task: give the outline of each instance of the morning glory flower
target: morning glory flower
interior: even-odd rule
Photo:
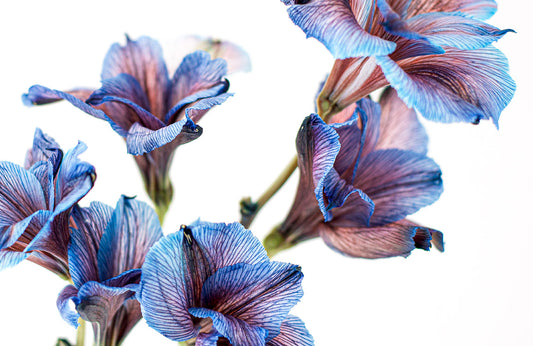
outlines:
[[[73,223],[71,241],[69,247],[69,266],[73,284],[65,287],[58,297],[57,304],[63,318],[77,328],[79,317],[94,324],[96,344],[111,346],[120,344],[127,334],[141,318],[141,311],[138,301],[134,299],[135,291],[140,279],[140,269],[150,247],[162,237],[162,232],[156,213],[147,204],[122,196],[114,209],[100,202],[92,202],[88,208],[74,207],[72,214]],[[68,306],[71,300],[75,303],[76,312]]]
[[[335,120],[343,123],[327,125],[318,115],[314,114],[305,119],[297,137],[298,165],[300,169],[300,179],[294,203],[287,217],[265,240],[265,246],[273,253],[311,238],[321,237],[330,247],[348,256],[370,258],[408,256],[414,248],[429,250],[431,242],[442,251],[442,234],[438,231],[424,227],[406,219],[407,216],[436,201],[442,192],[441,172],[437,164],[426,156],[427,137],[413,110],[406,107],[393,90],[388,88],[378,104],[365,97],[352,107],[338,114]],[[350,111],[354,112],[351,119],[346,119]]]
[[[102,86],[99,90],[78,89],[65,92],[54,90],[38,85],[32,86],[22,100],[29,105],[45,104],[63,99],[91,115],[107,121],[116,132],[126,139],[128,152],[133,155],[142,174],[146,190],[156,206],[159,215],[165,215],[173,195],[169,174],[169,170],[174,151],[180,145],[196,139],[201,135],[202,129],[196,124],[209,109],[224,102],[231,94],[227,93],[230,84],[224,77],[227,73],[226,62],[222,59],[211,59],[209,53],[202,50],[186,55],[171,79],[169,77],[159,44],[149,37],[142,37],[137,40],[127,39],[126,46],[112,45],[105,58],[102,73]]]
[[[50,137],[36,129],[32,148],[28,151],[24,168],[11,162],[0,161],[0,269],[13,266],[26,259],[38,264],[65,278],[69,278],[68,257],[68,244],[70,235],[69,224],[69,215],[72,208],[93,186],[96,175],[93,166],[78,159],[78,155],[86,150],[86,145],[80,142],[64,155],[58,144]]]
[[[476,123],[484,119],[491,119],[497,127],[500,114],[510,101],[514,93],[515,84],[509,74],[508,63],[504,55],[490,44],[512,30],[501,30],[482,21],[492,15],[497,8],[493,0],[445,1],[356,0],[348,2],[341,0],[316,0],[306,1],[282,0],[287,5],[290,18],[309,36],[317,38],[331,51],[336,60],[318,100],[319,113],[324,117],[339,111],[379,88],[390,85],[396,89],[400,97],[408,106],[416,108],[423,116],[433,121],[444,122],[467,122]]]
[[[202,222],[198,221],[189,226],[182,226],[179,231],[163,238],[149,251],[143,266],[138,296],[144,317],[148,325],[171,340],[194,342],[198,345],[231,345],[235,346],[254,345],[313,345],[313,340],[301,320],[288,314],[291,308],[299,301],[303,294],[301,283],[303,276],[299,267],[288,263],[271,262],[261,244],[251,233],[238,223],[228,224]]]

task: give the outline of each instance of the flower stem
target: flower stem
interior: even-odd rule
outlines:
[[[258,198],[256,202],[253,202],[250,197],[243,198],[240,203],[241,223],[245,228],[249,227],[262,207],[266,204],[287,181],[296,169],[298,165],[297,156],[294,156],[293,158],[269,188]]]
[[[86,324],[85,320],[84,320],[80,318],[79,321],[79,325],[77,329],[76,340],[76,346],[84,346],[85,342],[85,338]]]

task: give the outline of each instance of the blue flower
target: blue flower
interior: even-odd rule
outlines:
[[[343,0],[317,0],[305,1],[283,0],[289,7],[288,11],[291,18],[309,36],[317,38],[329,49],[337,60],[318,99],[319,113],[324,116],[335,113],[381,87],[391,85],[406,104],[417,109],[425,118],[441,122],[467,122],[476,123],[484,119],[491,119],[497,127],[500,114],[510,101],[514,93],[515,84],[508,72],[508,62],[502,53],[490,45],[511,30],[501,30],[485,23],[481,19],[489,18],[496,10],[496,2],[484,0],[453,1],[357,0],[348,2]]]
[[[423,128],[417,120],[414,110],[407,108],[397,96],[394,90],[389,88],[383,95],[380,104],[366,98],[337,115],[336,121],[341,124],[326,125],[316,114],[305,119],[297,137],[298,165],[300,169],[300,180],[294,203],[286,219],[265,239],[265,246],[273,253],[308,239],[320,236],[330,247],[349,256],[371,258],[406,256],[415,248],[429,250],[432,241],[438,249],[443,250],[442,235],[439,231],[423,227],[404,218],[437,200],[442,192],[441,172],[437,164],[426,156],[427,137]]]
[[[189,226],[182,226],[179,231],[160,240],[150,251],[142,268],[142,274],[138,298],[141,303],[144,318],[150,326],[168,338],[177,341],[196,339],[196,345],[292,345],[312,345],[313,341],[302,321],[287,314],[303,295],[301,286],[302,274],[299,267],[288,263],[270,262],[260,242],[240,224],[218,224],[203,222],[197,222]]]
[[[162,237],[162,232],[156,213],[144,203],[122,196],[114,209],[102,203],[92,202],[88,208],[74,207],[72,214],[73,224],[71,240],[69,247],[69,266],[73,284],[65,287],[58,297],[57,304],[63,318],[73,326],[77,326],[79,317],[99,325],[94,328],[96,340],[100,340],[105,345],[118,345],[141,317],[140,305],[134,298],[141,274],[140,269],[150,247]],[[76,311],[72,311],[68,304],[71,299],[75,303]]]
[[[68,261],[69,223],[69,215],[72,208],[93,186],[96,175],[93,166],[78,159],[78,155],[85,151],[86,146],[81,142],[64,155],[56,142],[50,137],[42,133],[41,129],[36,129],[33,145],[26,157],[25,168],[10,162],[0,162],[0,269],[12,266],[26,259],[38,264],[65,278],[69,277]]]
[[[224,77],[227,73],[226,62],[222,59],[211,60],[209,53],[202,51],[197,51],[186,56],[170,79],[159,44],[151,38],[142,37],[135,41],[128,39],[125,47],[114,43],[105,57],[102,73],[102,87],[97,90],[78,89],[65,92],[54,90],[38,85],[32,86],[22,100],[29,105],[39,105],[65,99],[88,114],[107,121],[116,132],[126,139],[128,152],[133,155],[142,174],[147,192],[154,202],[159,214],[165,213],[172,198],[172,187],[168,174],[174,151],[178,146],[198,138],[203,130],[196,124],[209,109],[224,102],[231,94],[227,93],[230,84]]]

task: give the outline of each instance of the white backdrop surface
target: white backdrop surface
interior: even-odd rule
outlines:
[[[31,108],[23,106],[19,96],[35,83],[62,90],[78,86],[99,87],[101,64],[110,44],[124,41],[125,32],[133,39],[146,34],[160,41],[171,68],[177,66],[179,49],[174,44],[182,35],[197,34],[231,40],[247,50],[252,60],[252,72],[229,76],[234,97],[209,112],[201,121],[205,133],[197,140],[177,149],[171,173],[176,195],[162,229],[167,234],[198,218],[214,222],[230,222],[238,220],[238,201],[244,196],[258,197],[295,153],[294,140],[302,119],[313,111],[313,100],[319,82],[327,75],[333,61],[326,49],[314,39],[305,40],[305,34],[288,19],[285,6],[277,0],[133,1],[93,1],[88,2],[60,1],[1,2],[0,9],[1,52],[0,57],[0,159],[23,164],[25,152],[31,146],[35,126],[52,136],[67,150],[81,140],[90,148],[81,157],[95,166],[98,176],[94,189],[80,202],[83,206],[96,199],[113,206],[121,194],[136,195],[140,200],[149,201],[132,158],[127,155],[124,142],[106,123],[81,112],[67,103]],[[303,319],[318,345],[410,345],[533,345],[533,271],[532,170],[533,128],[529,45],[533,32],[526,2],[501,0],[498,13],[488,22],[501,28],[514,28],[518,33],[505,36],[496,46],[507,55],[518,89],[512,102],[502,113],[499,131],[491,123],[443,125],[424,121],[430,137],[430,155],[442,168],[445,191],[439,201],[415,214],[411,219],[443,231],[445,238],[445,253],[416,251],[406,259],[369,260],[348,258],[329,250],[320,239],[304,243],[275,257],[303,266],[305,296],[292,312]],[[38,266],[27,262],[0,272],[0,345],[54,345],[58,336],[73,339],[76,331],[61,319],[54,302],[65,282]],[[261,240],[270,228],[283,219],[291,203],[297,181],[296,175],[260,214],[251,228]],[[175,345],[140,321],[123,345]]]

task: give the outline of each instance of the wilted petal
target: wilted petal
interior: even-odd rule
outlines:
[[[145,256],[151,246],[163,236],[158,218],[153,209],[145,203],[123,196],[122,196],[116,206],[109,222],[101,238],[99,249],[97,254],[99,275],[99,281],[103,281],[116,276],[125,271],[141,267],[144,261]]]
[[[128,152],[133,155],[141,155],[152,151],[162,146],[175,141],[175,146],[177,146],[191,141],[199,137],[202,133],[202,128],[188,118],[185,118],[177,122],[164,127],[158,130],[154,131],[144,127],[138,123],[136,123],[131,127],[126,139]]]
[[[14,266],[18,264],[29,257],[30,253],[21,252],[13,251],[6,249],[2,248],[4,249],[0,249],[0,271]]]
[[[72,285],[68,285],[61,291],[57,299],[56,305],[63,319],[71,325],[76,328],[78,327],[78,320],[80,316],[78,312],[72,310],[69,303],[72,300],[76,302],[77,301],[78,289]]]
[[[141,37],[135,41],[126,36],[127,42],[123,47],[118,44],[113,44],[106,55],[102,72],[102,80],[115,77],[122,73],[128,74],[135,78],[146,95],[150,106],[148,110],[157,116],[165,115],[166,107],[167,91],[169,83],[168,72],[162,56],[162,50],[158,42],[148,37]]]
[[[280,333],[273,339],[266,343],[266,346],[313,346],[314,342],[313,338],[306,328],[304,323],[297,317],[292,315],[288,315],[281,325]]]
[[[181,100],[202,90],[210,89],[221,83],[224,83],[223,78],[227,73],[227,63],[222,59],[217,59],[211,60],[210,54],[204,51],[197,51],[186,56],[176,71],[172,79],[170,93],[167,104],[168,108],[180,102]]]
[[[145,126],[155,130],[164,126],[163,122],[151,113],[151,109],[144,91],[137,80],[132,76],[128,74],[120,74],[116,76],[102,81],[102,87],[93,93],[86,102],[91,105],[96,106],[105,104],[108,115],[112,119],[124,129],[128,130],[134,122],[140,122]]]
[[[454,122],[461,121],[477,123],[482,119],[491,119],[497,125],[500,114],[510,101],[514,93],[515,84],[509,75],[507,61],[501,52],[490,46],[482,49],[464,51],[450,48],[442,55],[416,57],[395,62],[386,56],[376,57],[377,61],[391,85],[396,89],[400,98],[410,107],[414,107],[425,117],[433,121],[446,122]]]
[[[393,149],[375,151],[364,157],[361,161],[357,172],[355,184],[370,197],[375,204],[375,209],[369,225],[381,225],[399,220],[436,201],[442,192],[442,185],[441,172],[437,164],[431,159],[423,155],[413,152]]]
[[[375,10],[371,2],[367,1],[361,2],[361,7],[354,10],[347,1],[339,0],[315,0],[307,1],[281,0],[287,5],[292,5],[288,8],[289,18],[303,30],[307,37],[314,37],[326,46],[336,59],[342,59],[359,56],[386,55],[391,53],[395,48],[395,43],[383,39],[368,33],[363,27],[369,19],[370,11]]]
[[[287,263],[265,261],[257,264],[252,265],[241,263],[220,269],[207,279],[203,286],[202,293],[202,306],[215,310],[225,315],[237,318],[253,326],[264,328],[268,331],[268,341],[278,334],[282,322],[290,310],[303,296],[303,291],[301,287],[301,281],[303,277],[300,267]],[[232,339],[231,335],[224,334],[217,328],[227,338]]]
[[[81,287],[86,281],[99,281],[97,255],[101,239],[105,229],[111,218],[113,211],[111,207],[99,202],[91,202],[90,206],[86,208],[82,208],[76,205],[73,209],[71,215],[74,224],[71,233],[69,249],[69,269],[72,281],[77,287]]]
[[[202,308],[190,308],[189,312],[196,317],[201,318],[211,318],[214,327],[219,333],[227,338],[233,346],[264,345],[268,332],[268,331],[260,327],[254,326],[247,323],[246,322],[232,316],[225,315],[213,310]]]
[[[227,62],[227,73],[229,74],[237,72],[249,72],[251,69],[251,63],[250,58],[245,50],[241,47],[231,42],[222,40],[209,38],[210,39],[199,40],[197,48],[206,51],[211,55],[212,59],[221,58]]]
[[[126,129],[124,129],[108,117],[108,115],[102,111],[91,106],[83,101],[68,93],[57,90],[50,89],[40,85],[33,85],[28,91],[28,93],[23,95],[22,97],[24,104],[29,106],[47,103],[42,101],[52,99],[56,101],[61,99],[65,100],[86,113],[103,120],[107,121],[110,125],[119,135],[124,136],[126,135]]]
[[[439,232],[420,227],[408,222],[400,221],[375,227],[364,228],[350,227],[338,227],[333,224],[322,224],[320,230],[320,235],[329,247],[346,255],[354,257],[371,258],[379,258],[399,256],[407,257],[411,251],[418,247],[429,251],[429,244],[428,239],[431,240],[433,232]],[[442,239],[442,234],[436,235]]]

